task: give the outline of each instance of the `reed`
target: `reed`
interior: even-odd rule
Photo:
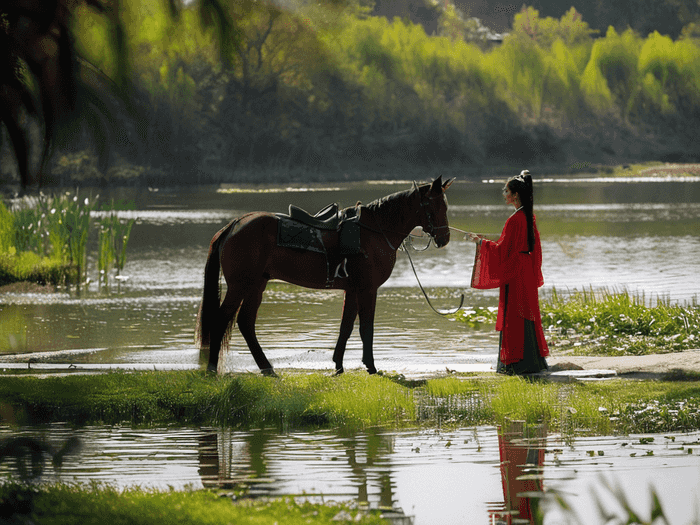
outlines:
[[[92,217],[97,209],[98,197],[82,197],[77,189],[76,192],[50,196],[44,195],[25,197],[15,202],[9,214],[0,212],[0,248],[7,245],[6,249],[0,249],[0,282],[32,281],[57,285],[85,283],[87,279],[87,248],[93,222]],[[113,202],[102,209],[106,216],[99,224],[97,255],[98,272],[106,276],[111,268],[115,267],[119,277],[126,262],[126,248],[135,219],[121,220],[118,216],[119,211],[132,208],[134,205]]]
[[[133,208],[133,204],[112,201],[111,205],[104,210],[102,218],[98,222],[98,266],[99,284],[105,287],[109,286],[109,276],[112,268],[116,269],[117,280],[121,276],[126,260],[126,250],[132,228],[135,223],[135,219],[124,220],[119,216],[119,212]]]

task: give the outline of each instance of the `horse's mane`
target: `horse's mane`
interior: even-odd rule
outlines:
[[[399,220],[403,220],[405,213],[409,211],[404,204],[411,196],[416,189],[409,189],[382,197],[373,201],[365,206],[372,212],[380,215],[381,216],[386,215],[394,221],[398,218]]]

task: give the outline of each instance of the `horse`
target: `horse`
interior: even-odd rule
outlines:
[[[365,205],[357,204],[354,211],[359,218],[359,252],[345,258],[334,274],[329,269],[328,255],[312,251],[278,246],[279,215],[268,212],[252,212],[233,220],[212,237],[205,267],[203,295],[197,318],[195,340],[204,356],[209,351],[207,371],[217,373],[220,354],[227,346],[232,328],[236,323],[262,375],[276,375],[256,337],[255,322],[267,283],[273,278],[311,289],[339,289],[345,292],[340,331],[333,355],[336,375],[344,373],[343,356],[356,319],[359,314],[359,332],[362,343],[362,361],[370,375],[377,372],[373,355],[374,321],[378,288],[390,277],[396,261],[397,250],[413,229],[419,226],[432,238],[438,248],[446,246],[450,239],[445,192],[455,179],[443,182],[441,176],[430,183],[419,185],[414,182],[412,189],[392,194]],[[225,279],[227,289],[222,303],[220,281],[221,272]],[[323,235],[338,235],[335,231]]]

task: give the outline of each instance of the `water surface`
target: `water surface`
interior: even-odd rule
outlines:
[[[68,457],[59,472],[49,466],[42,480],[86,483],[97,481],[121,488],[137,486],[145,488],[167,489],[232,488],[245,483],[252,495],[301,496],[317,501],[351,501],[376,507],[400,508],[417,525],[488,524],[506,505],[499,449],[503,447],[494,427],[477,427],[446,431],[375,431],[344,435],[333,431],[281,432],[277,429],[238,431],[219,429],[136,429],[120,427],[89,427],[73,430],[56,424],[42,430],[0,428],[0,439],[10,433],[47,439],[56,445],[75,435],[85,444],[79,455]],[[546,491],[558,491],[574,508],[583,523],[597,523],[593,502],[596,494],[613,510],[615,504],[603,488],[602,480],[621,486],[633,507],[643,516],[650,511],[650,488],[656,489],[671,525],[688,523],[700,508],[700,432],[656,435],[613,436],[564,440],[558,435],[547,436],[545,441],[523,445],[529,449],[542,450],[542,464],[533,469]],[[561,511],[551,498],[546,498],[547,524],[561,523]],[[0,464],[0,473],[8,471],[6,464]]]
[[[285,211],[291,202],[313,212],[334,201],[344,207],[410,188],[410,181],[284,187],[263,186],[193,188],[181,191],[119,190],[113,197],[134,200],[137,210],[122,213],[124,218],[137,218],[128,247],[128,260],[123,274],[129,279],[113,284],[108,294],[97,289],[94,271],[88,289],[52,294],[0,294],[0,361],[10,367],[36,360],[40,364],[113,367],[198,368],[200,355],[193,343],[195,320],[201,294],[204,264],[211,236],[233,218],[251,210]],[[627,291],[653,301],[691,302],[697,299],[696,261],[700,252],[700,182],[696,178],[631,181],[550,178],[536,181],[536,210],[543,248],[544,296],[554,288],[560,293],[583,289]],[[405,373],[432,373],[445,370],[490,370],[495,361],[497,338],[492,326],[472,328],[439,317],[429,309],[419,289],[406,253],[400,253],[393,275],[379,291],[375,336],[375,358],[380,369]],[[258,336],[270,360],[276,368],[332,369],[331,356],[339,327],[343,298],[341,292],[307,290],[283,283],[270,283],[258,317]],[[448,309],[458,305],[463,293],[465,307],[495,306],[497,291],[473,291],[469,286],[475,246],[454,233],[447,248],[411,252],[420,279],[437,308]],[[502,181],[457,182],[448,190],[450,224],[460,229],[498,235],[511,210],[502,203]],[[255,370],[255,365],[239,334],[234,333],[231,350],[223,362],[227,371]],[[356,330],[349,343],[345,367],[361,367],[361,344]]]

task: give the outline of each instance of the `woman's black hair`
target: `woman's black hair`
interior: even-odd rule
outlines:
[[[528,242],[528,250],[533,252],[535,240],[534,232],[533,209],[534,203],[532,178],[528,170],[523,170],[520,175],[512,177],[507,181],[506,186],[512,193],[517,193],[527,220]]]

